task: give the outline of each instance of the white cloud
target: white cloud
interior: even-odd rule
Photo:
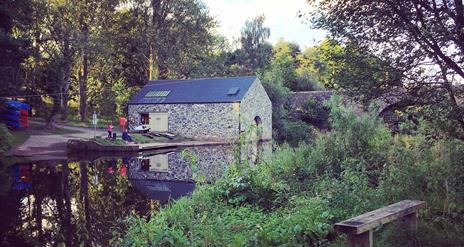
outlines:
[[[270,41],[274,43],[281,37],[288,41],[293,41],[298,43],[302,47],[310,45],[323,39],[325,35],[325,31],[311,29],[308,23],[303,23],[303,19],[298,17],[298,12],[308,12],[310,7],[306,0],[288,0],[284,1],[280,0],[203,0],[210,10],[210,12],[219,22],[219,26],[218,31],[230,40],[237,39],[240,35],[240,31],[246,20],[261,14],[266,16],[265,26],[269,27],[271,31]]]

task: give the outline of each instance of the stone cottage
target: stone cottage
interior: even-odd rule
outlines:
[[[246,77],[210,78],[182,80],[160,80],[150,81],[135,95],[129,100],[128,107],[129,123],[131,129],[140,124],[148,124],[151,132],[170,132],[183,137],[201,140],[226,140],[231,141],[236,140],[242,132],[252,133],[252,139],[267,140],[272,139],[272,106],[270,100],[258,78],[254,76]]]

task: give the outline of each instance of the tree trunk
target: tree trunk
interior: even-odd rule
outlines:
[[[71,195],[69,185],[69,167],[67,162],[63,162],[62,175],[62,187],[61,189],[62,193],[62,197],[64,200],[64,209],[65,207],[63,226],[61,226],[65,229],[66,233],[65,238],[66,246],[72,246],[74,232],[72,228],[72,223],[71,199]]]
[[[80,94],[79,101],[79,109],[80,117],[81,121],[85,121],[87,113],[87,92],[88,66],[88,40],[89,32],[87,24],[83,24],[82,32],[83,36],[82,62],[82,72],[79,77],[79,96]]]
[[[66,120],[67,119],[68,111],[68,98],[69,88],[71,84],[72,56],[71,45],[69,39],[65,39],[64,43],[63,58],[62,56],[63,61],[62,66],[59,68],[61,73],[60,83],[61,87],[61,103],[61,109],[62,117],[61,115],[62,120]]]
[[[151,51],[152,53],[150,57],[152,61],[152,65],[154,69],[151,72],[152,79],[167,79],[168,75],[168,69],[165,63],[166,60],[163,51],[160,51],[160,47],[162,47],[161,37],[167,35],[165,31],[165,20],[169,6],[169,1],[156,0],[152,0],[152,9],[153,13],[152,22],[152,27],[153,33],[151,45]]]
[[[168,79],[168,73],[169,71],[165,63],[165,60],[163,56],[159,53],[158,54],[157,59],[157,63],[158,79],[162,80],[167,79]]]
[[[72,67],[71,65],[71,61],[66,61],[61,69],[62,69],[62,78],[61,103],[61,114],[62,112],[61,118],[62,120],[66,120],[68,115],[68,97],[69,89],[71,82],[71,71]],[[69,58],[64,58],[67,59],[71,59]]]
[[[59,111],[60,110],[60,106],[62,102],[60,101],[61,97],[59,96],[54,96],[53,99],[53,107],[51,113],[47,115],[45,129],[47,129],[51,130],[55,128],[55,119],[56,115]]]
[[[90,205],[89,201],[88,184],[88,173],[87,164],[81,161],[79,162],[80,172],[80,199],[84,206],[85,222],[85,230],[86,234],[88,237],[91,232],[90,219]]]
[[[461,128],[464,132],[464,117],[462,113],[461,108],[457,102],[452,82],[449,81],[447,75],[447,67],[443,64],[438,61],[442,72],[442,77],[444,82],[444,86],[448,94],[451,105],[452,108],[456,117],[456,119],[460,125]],[[461,138],[463,137],[458,137]]]
[[[42,206],[43,198],[41,194],[40,196],[40,192],[36,192],[38,193],[35,195],[34,207],[35,209],[36,229],[37,227],[38,238],[40,243],[44,245],[45,241],[43,233],[43,229],[42,218],[43,220]]]
[[[155,50],[153,42],[151,42],[149,52],[150,52],[149,57],[149,67],[148,76],[149,80],[153,80],[157,79],[157,72],[155,69]]]

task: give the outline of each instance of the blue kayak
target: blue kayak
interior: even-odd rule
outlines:
[[[7,100],[6,104],[18,110],[24,109],[25,110],[30,110],[31,108],[29,104],[24,103],[16,101],[10,101],[12,100],[8,101]]]
[[[20,122],[18,121],[13,121],[5,119],[0,119],[0,123],[3,123],[8,126],[16,128],[21,128]]]
[[[19,115],[7,114],[0,114],[0,119],[3,119],[13,121],[19,121],[20,119],[20,115],[18,114]]]

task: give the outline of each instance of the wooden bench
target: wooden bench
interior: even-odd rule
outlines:
[[[335,224],[335,230],[348,234],[348,240],[349,246],[373,247],[373,230],[377,227],[395,220],[401,219],[401,227],[408,228],[414,232],[417,228],[417,210],[421,208],[425,208],[426,203],[422,201],[410,200],[404,200],[397,203],[372,211],[361,215]]]

